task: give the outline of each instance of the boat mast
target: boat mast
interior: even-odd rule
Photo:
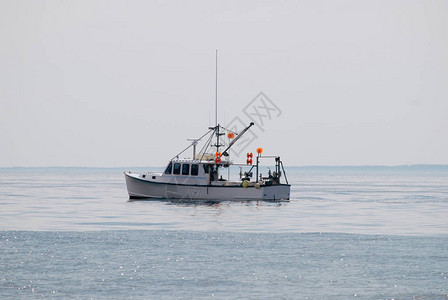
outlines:
[[[217,127],[218,123],[218,117],[217,113],[218,109],[218,51],[216,48],[215,70],[216,74],[215,72],[215,127]]]
[[[215,132],[217,140],[216,141],[216,152],[219,152],[219,147],[221,146],[219,142],[219,138],[220,134],[219,132],[218,115],[218,51],[216,48],[216,57],[215,64],[216,62],[215,70],[216,74],[215,72]]]

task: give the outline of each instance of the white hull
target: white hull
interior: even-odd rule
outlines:
[[[252,185],[245,188],[240,184],[230,182],[217,182],[210,185],[189,184],[179,183],[156,182],[142,178],[136,174],[125,171],[126,184],[130,198],[147,198],[170,199],[175,199],[185,201],[203,200],[220,201],[226,201],[235,200],[239,201],[250,200],[289,200],[290,196],[290,184],[263,185],[259,186]]]

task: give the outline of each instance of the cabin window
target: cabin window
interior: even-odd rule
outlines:
[[[181,165],[180,163],[174,163],[174,168],[173,173],[177,175],[181,174],[180,173]]]
[[[182,175],[189,175],[190,165],[188,164],[183,164],[182,167]]]
[[[170,162],[165,171],[165,174],[171,174],[172,170],[172,163]]]
[[[191,167],[191,175],[195,176],[199,175],[198,174],[199,167],[198,164],[192,164]]]
[[[204,171],[207,175],[209,172],[209,165],[204,165],[206,164],[203,165]]]

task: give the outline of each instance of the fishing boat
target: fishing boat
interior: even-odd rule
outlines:
[[[192,158],[179,159],[181,152],[169,161],[167,166],[163,172],[136,173],[129,171],[125,172],[126,183],[128,192],[131,199],[145,199],[149,198],[160,199],[174,199],[186,201],[195,200],[225,201],[236,200],[290,200],[290,190],[283,164],[279,156],[264,156],[262,148],[258,148],[255,156],[251,153],[247,153],[246,164],[231,162],[229,153],[230,149],[235,143],[254,123],[252,123],[238,134],[222,153],[219,150],[219,137],[223,128],[219,125],[211,128],[207,134],[218,137],[216,145],[210,145],[212,138],[208,138],[208,146],[216,147],[216,153],[200,152],[196,154],[196,145],[200,139],[194,139],[192,144],[193,152]],[[265,159],[271,159],[274,163],[274,171],[269,170],[267,176],[259,175],[260,162]],[[240,168],[238,180],[230,180],[226,175],[225,169],[236,166]],[[234,132],[229,132],[228,136],[235,136]],[[283,174],[284,184],[280,181]],[[243,168],[248,169],[243,173]],[[205,145],[204,149],[209,148]]]
[[[199,138],[189,139],[192,143],[169,161],[163,172],[155,172],[137,173],[126,170],[125,175],[128,194],[131,199],[165,199],[185,201],[223,201],[266,200],[275,201],[290,200],[290,185],[287,179],[283,164],[279,156],[263,155],[263,148],[257,148],[256,153],[247,153],[245,163],[235,163],[230,158],[231,149],[244,134],[255,124],[252,122],[240,132],[234,132],[218,124],[217,115],[217,80],[216,78],[215,113],[215,126],[209,127],[207,132]],[[262,175],[260,171],[262,161],[271,160],[269,166],[275,170],[268,169],[266,177]],[[230,168],[239,167],[238,178],[233,180],[230,175]],[[192,157],[180,158],[188,148],[192,148]],[[203,140],[205,141],[200,151],[196,153],[197,145]],[[224,144],[225,139],[224,135],[227,135],[228,143]]]

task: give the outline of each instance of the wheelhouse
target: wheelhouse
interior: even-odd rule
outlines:
[[[198,176],[199,174],[199,163],[181,162],[176,162],[170,161],[164,172],[164,174],[169,175],[173,175],[194,176]]]

